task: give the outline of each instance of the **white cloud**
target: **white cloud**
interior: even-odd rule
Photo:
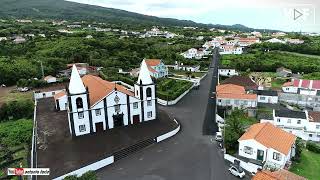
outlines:
[[[275,11],[282,11],[282,8],[299,4],[313,4],[316,6],[320,6],[320,1],[314,0],[290,0],[68,0],[76,2],[120,9],[138,13],[147,15],[151,15],[161,17],[166,17],[190,20],[203,23],[235,24],[238,23],[253,27],[264,28],[271,28],[282,29],[281,24],[275,24],[281,17],[274,15],[279,13]],[[263,22],[258,20],[263,19]]]

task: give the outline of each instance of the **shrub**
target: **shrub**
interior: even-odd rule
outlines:
[[[23,143],[30,144],[32,137],[33,121],[29,119],[19,119],[21,120],[12,121],[1,123],[0,124],[0,142],[6,146],[10,147],[11,146],[15,146],[23,144]]]
[[[89,171],[85,173],[80,177],[78,177],[74,175],[68,176],[63,179],[66,180],[96,180],[97,178],[97,177],[94,171]]]
[[[34,104],[32,100],[28,99],[20,99],[22,100],[8,102],[8,103],[3,104],[1,108],[0,109],[0,122],[3,121],[8,120],[12,118],[14,119],[27,118],[31,118],[33,115]]]
[[[308,150],[316,153],[320,153],[320,145],[317,144],[313,142],[307,142],[306,147]]]

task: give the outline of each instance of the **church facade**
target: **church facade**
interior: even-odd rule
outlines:
[[[134,92],[128,90],[124,87],[115,83],[106,81],[96,76],[90,75],[86,75],[81,78],[75,66],[73,67],[69,85],[65,92],[67,96],[61,96],[67,98],[67,104],[63,105],[67,107],[68,119],[70,132],[72,136],[79,136],[87,134],[105,131],[113,128],[135,124],[156,119],[156,92],[155,85],[150,76],[146,62],[144,60],[141,64],[141,69],[138,80],[134,86]],[[56,108],[60,101],[64,102],[62,97],[56,101]]]

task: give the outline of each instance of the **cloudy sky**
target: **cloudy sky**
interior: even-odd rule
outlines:
[[[233,0],[68,0],[76,2],[114,8],[121,9],[133,12],[161,17],[168,17],[180,19],[191,20],[202,23],[208,23],[229,25],[236,24],[242,24],[250,27],[257,28],[277,29],[287,31],[303,31],[320,32],[320,1],[314,0]],[[302,16],[295,20],[294,19],[294,9],[295,9],[302,13]],[[297,11],[295,16],[298,16]]]

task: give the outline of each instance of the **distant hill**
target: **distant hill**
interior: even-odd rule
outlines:
[[[117,9],[101,7],[92,5],[83,4],[61,0],[0,0],[0,18],[21,18],[28,19],[26,18],[37,19],[58,19],[63,20],[82,21],[80,20],[103,22],[122,25],[127,24],[127,25],[142,24],[144,25],[183,26],[212,27],[217,28],[223,28],[229,30],[234,30],[249,31],[253,30],[253,29],[240,25],[227,26],[223,25],[203,24],[187,20],[181,20],[170,18],[161,18],[153,16],[149,16],[140,14]]]
[[[133,24],[137,23],[149,25],[160,25],[183,26],[207,26],[204,24],[196,23],[192,21],[184,20],[180,20],[169,18],[160,18],[153,16],[149,16],[117,9],[96,6],[61,0],[0,0],[0,18],[33,18],[70,20],[79,21],[81,20],[90,21],[104,22],[116,24]]]

